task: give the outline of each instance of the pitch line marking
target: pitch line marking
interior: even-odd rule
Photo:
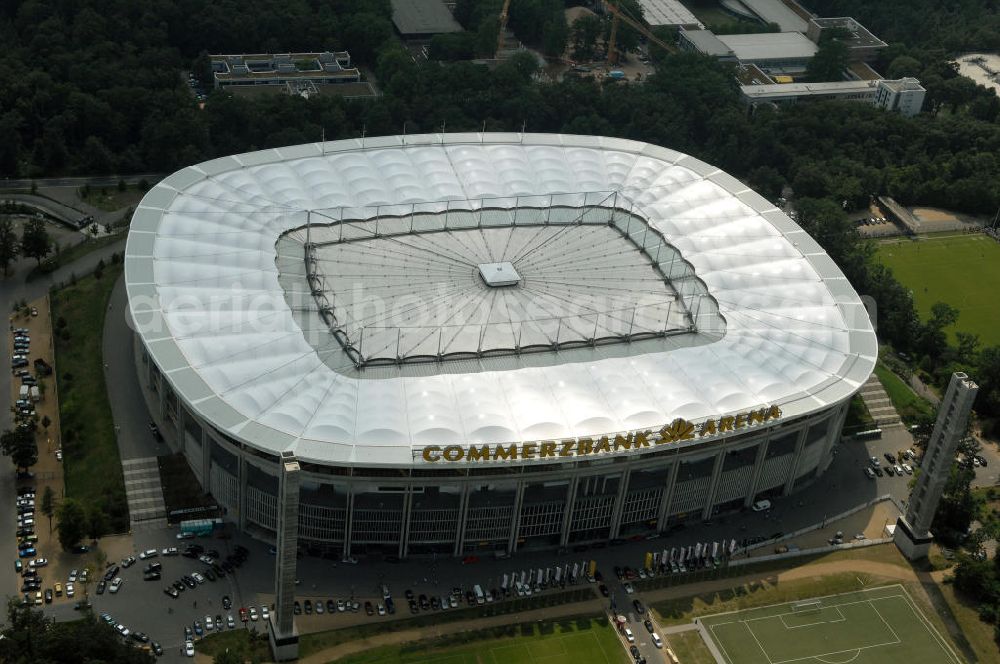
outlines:
[[[780,614],[778,617],[787,630],[797,629],[805,627],[843,622],[847,621],[846,616],[845,618],[837,605],[832,607],[823,607],[836,610],[840,618],[831,620],[823,620],[816,622],[800,625],[789,626],[785,621],[785,616],[797,614],[793,613]]]

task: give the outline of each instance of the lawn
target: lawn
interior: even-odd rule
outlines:
[[[914,423],[917,417],[921,415],[931,415],[934,409],[932,405],[914,392],[904,381],[887,367],[880,363],[875,366],[874,372],[882,384],[892,403],[901,417],[908,423]]]
[[[715,660],[711,652],[698,631],[689,631],[666,635],[666,641],[668,646],[674,653],[678,660],[684,664],[715,664]]]
[[[624,664],[630,660],[614,631],[604,618],[579,618],[547,623],[527,623],[485,630],[455,634],[437,639],[406,644],[380,647],[335,660],[340,664]]]
[[[895,585],[861,591],[705,617],[701,621],[729,664],[811,664],[852,662],[856,664],[959,664],[960,661],[947,642],[920,611],[902,586]]]
[[[1000,327],[995,324],[1000,318],[1000,305],[995,298],[994,288],[1000,283],[1000,244],[984,235],[969,235],[936,237],[932,236],[917,241],[907,240],[880,243],[877,256],[912,293],[919,313],[923,317],[929,316],[931,306],[937,302],[946,302],[960,311],[959,320],[948,330],[953,342],[956,330],[977,334],[984,345],[1000,345]]]
[[[103,368],[102,337],[104,318],[112,289],[122,270],[121,262],[106,266],[100,279],[91,275],[51,294],[52,317],[55,322],[54,339],[59,399],[60,423],[63,441],[66,496],[82,501],[86,505],[95,505],[107,515],[112,532],[125,532],[128,528],[128,513],[121,465],[107,393]]]
[[[124,243],[126,235],[122,234],[105,235],[98,238],[88,238],[81,242],[65,249],[57,254],[51,255],[36,266],[32,268],[27,277],[27,281],[32,281],[76,260],[89,253],[98,249],[120,242]],[[124,251],[124,244],[121,250]]]

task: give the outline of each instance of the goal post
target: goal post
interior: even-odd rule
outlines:
[[[812,613],[820,611],[823,607],[822,600],[816,599],[809,600],[792,603],[792,613]]]

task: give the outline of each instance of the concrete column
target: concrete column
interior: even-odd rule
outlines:
[[[456,534],[453,552],[455,556],[459,556],[463,554],[464,550],[464,543],[469,500],[469,496],[471,489],[471,484],[464,483],[461,493],[456,528]]]
[[[766,460],[766,456],[769,443],[769,439],[766,439],[758,445],[757,453],[752,471],[751,480],[749,486],[748,494],[744,501],[744,507],[750,507],[754,503],[762,471]]]
[[[351,545],[353,522],[354,500],[354,487],[352,482],[349,486],[346,504],[345,522],[344,541],[342,557],[345,559],[349,558],[351,554]]]
[[[568,542],[572,520],[573,509],[576,497],[579,480],[579,476],[573,476],[570,481],[567,492],[566,508],[564,514],[560,537],[560,546],[566,546]]]
[[[206,432],[206,428],[202,426],[202,435],[201,454],[202,452],[201,466],[204,480],[206,485],[210,485],[211,455],[211,449],[212,441]],[[186,447],[186,438],[182,437],[184,447]],[[238,454],[242,457],[242,450],[238,450]]]
[[[526,483],[523,479],[517,482],[511,520],[511,527],[507,549],[508,553],[514,553],[517,549],[518,533],[520,522],[521,512]]]
[[[848,411],[850,400],[844,402],[842,406],[828,423],[824,448],[818,467],[820,472],[824,472],[832,462],[833,458],[833,449],[840,437]]]
[[[630,467],[622,473],[619,484],[619,489],[615,501],[612,514],[609,535],[611,539],[617,538],[621,527],[625,497],[626,496],[631,473]]]
[[[269,639],[276,662],[298,658],[298,636],[294,626],[293,608],[297,562],[300,485],[300,468],[293,452],[281,452],[278,495],[277,500],[277,526],[274,593],[275,597],[275,610],[269,622]]]
[[[786,495],[790,493],[793,487],[799,465],[802,457],[807,435],[810,427],[806,425],[799,434],[788,477],[783,488],[782,495]]]
[[[408,549],[409,532],[413,502],[412,497],[412,486],[408,486],[404,496],[402,510],[402,519],[398,555],[402,559],[406,557]]]
[[[238,511],[239,527],[241,531],[245,531],[247,522],[246,511],[247,513],[247,465],[243,451],[239,451],[238,482]]]
[[[161,372],[159,377],[157,394],[158,400],[159,421],[163,427],[167,422],[166,415],[167,411],[166,398],[166,392],[168,388],[168,384]]]
[[[707,520],[711,518],[715,502],[715,497],[718,492],[718,488],[724,465],[725,456],[727,451],[724,448],[717,453],[715,460],[708,490],[706,504],[703,510],[702,519]]]
[[[664,488],[658,512],[657,524],[656,528],[659,533],[664,530],[669,519],[669,510],[672,503],[674,493],[676,486],[677,478],[680,465],[680,460],[675,460],[670,469]]]

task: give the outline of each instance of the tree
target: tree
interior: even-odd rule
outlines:
[[[87,534],[90,539],[95,540],[99,539],[105,535],[109,529],[109,523],[107,515],[101,507],[97,505],[90,505],[87,510]]]
[[[945,328],[954,324],[958,319],[959,311],[947,303],[939,302],[933,305],[931,309],[931,316],[922,327],[917,338],[916,347],[917,352],[930,359],[934,362],[941,357],[947,347],[947,337]]]
[[[19,253],[19,240],[15,231],[14,232],[12,221],[8,218],[2,218],[0,221],[0,263],[5,277],[9,274],[9,264],[16,258]]]
[[[111,664],[152,664],[155,660],[152,654],[138,649],[132,641],[123,641],[114,629],[86,611],[80,620],[57,621],[31,606],[21,606],[17,599],[12,599],[8,605],[6,625],[0,637],[0,660],[6,664],[83,664],[91,662],[105,662]]]
[[[41,418],[41,423],[43,427],[46,431],[51,424],[51,418],[47,415],[43,415],[42,420]],[[38,385],[40,394],[42,392],[41,387],[45,384],[41,381]]]
[[[817,82],[838,81],[843,80],[843,73],[849,62],[848,47],[843,41],[834,37],[822,39],[818,50],[807,65],[806,74],[809,81]]]
[[[602,35],[602,23],[599,17],[592,15],[586,15],[579,17],[571,26],[571,41],[573,48],[573,57],[579,61],[590,61],[594,59],[596,52],[597,39]]]
[[[39,265],[42,259],[50,252],[51,246],[51,240],[43,222],[39,219],[31,219],[25,225],[21,240],[21,252],[28,257],[34,258]]]
[[[226,650],[216,655],[213,660],[214,664],[243,664],[245,660],[242,656],[227,648]]]
[[[960,467],[955,464],[952,469],[933,520],[932,530],[942,542],[957,544],[964,537],[972,520],[977,514],[979,503],[971,489],[971,482],[975,475],[974,471],[969,468]]]
[[[26,469],[37,463],[38,455],[37,445],[33,431],[30,427],[18,427],[12,430],[5,431],[0,437],[0,447],[5,455],[10,456],[13,463],[18,469]]]
[[[50,527],[50,534],[52,530],[52,519],[55,514],[56,505],[55,502],[55,494],[51,487],[47,485],[42,495],[40,503],[40,512],[48,518]]]
[[[58,524],[57,528],[59,541],[62,547],[67,550],[79,543],[85,537],[88,526],[86,510],[76,499],[68,498],[61,502],[57,511]]]

